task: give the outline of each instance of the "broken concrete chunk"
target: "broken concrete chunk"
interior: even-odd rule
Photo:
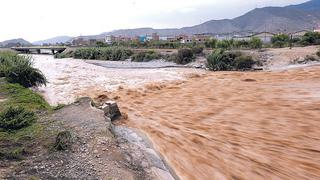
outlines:
[[[106,102],[102,105],[100,109],[102,109],[104,112],[105,116],[109,117],[111,120],[112,121],[116,120],[122,116],[118,106],[116,102],[112,101],[108,101]]]

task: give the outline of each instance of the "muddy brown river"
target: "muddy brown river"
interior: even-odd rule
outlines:
[[[141,130],[153,141],[155,147],[181,179],[191,180],[232,179],[320,179],[320,66],[305,67],[273,72],[208,72],[189,70],[164,69],[158,70],[125,70],[107,69],[84,63],[83,61],[67,60],[56,61],[50,58],[37,57],[36,66],[43,70],[50,82],[48,86],[40,89],[46,98],[55,103],[70,101],[79,96],[106,97],[117,99],[122,112],[128,114],[128,119],[123,120],[119,123]]]
[[[157,148],[173,168],[181,179],[197,180],[202,179],[312,179],[320,179],[320,66],[315,67],[277,72],[264,72],[252,73],[230,72],[208,73],[201,77],[194,77],[184,82],[167,85],[154,84],[147,86],[147,90],[123,90],[117,93],[120,98],[120,108],[129,114],[129,119],[123,122],[129,126],[143,130],[152,140]]]

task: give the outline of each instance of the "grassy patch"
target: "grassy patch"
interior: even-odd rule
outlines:
[[[2,131],[0,129],[0,159],[18,160],[23,158],[26,155],[36,151],[36,147],[38,147],[41,140],[44,135],[44,130],[45,126],[36,121],[27,126],[22,128],[18,130]],[[44,111],[51,110],[51,108],[47,102],[45,101],[43,97],[37,94],[31,90],[24,87],[18,84],[11,84],[7,83],[4,79],[0,79],[0,96],[7,100],[0,102],[0,113],[4,112],[4,110],[11,106],[16,107],[21,107],[29,111],[36,112],[40,112]]]
[[[3,102],[0,102],[0,111],[2,111],[6,108],[10,106],[20,106],[28,110],[33,111],[39,111],[51,109],[49,105],[44,99],[41,95],[35,93],[31,90],[23,87],[23,86],[16,84],[12,84],[4,83],[2,79],[2,84],[0,81],[0,91],[2,96],[6,96],[7,100]]]

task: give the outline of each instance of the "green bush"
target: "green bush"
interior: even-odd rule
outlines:
[[[88,59],[107,60],[118,61],[128,59],[133,53],[132,51],[126,48],[120,47],[103,47],[99,48],[84,48],[76,49],[74,53],[74,58],[84,59]]]
[[[289,41],[290,40],[288,35],[284,34],[280,34],[278,35],[274,35],[271,40],[273,47],[282,48],[288,45]]]
[[[230,49],[234,47],[234,45],[235,41],[232,39],[230,40],[226,40],[218,41],[216,45],[217,48],[222,49]]]
[[[261,39],[254,37],[249,41],[250,48],[255,49],[261,49],[263,44],[261,40]]]
[[[147,62],[153,60],[160,59],[161,57],[162,56],[158,53],[154,51],[141,51],[143,52],[139,52],[135,54],[131,57],[132,61],[137,62]]]
[[[71,148],[72,144],[72,136],[70,132],[71,131],[65,131],[58,133],[58,134],[56,138],[56,141],[54,145],[55,149],[59,151],[63,151],[68,149]]]
[[[11,106],[5,110],[1,113],[0,114],[0,129],[2,129],[6,131],[17,130],[21,129],[25,127],[29,126],[37,120],[36,116],[33,112],[25,110],[24,108],[20,107],[13,107]]]
[[[252,58],[251,56],[246,56],[242,55],[237,57],[236,57],[234,61],[234,68],[238,70],[242,70],[251,69],[252,67],[255,63],[255,62]]]
[[[198,55],[203,53],[204,48],[201,46],[195,46],[191,48],[191,49],[193,53],[194,54]]]
[[[61,59],[66,58],[70,58],[74,56],[74,52],[72,51],[68,51],[66,52],[58,53],[54,55],[54,58]]]
[[[205,42],[205,47],[208,48],[215,48],[217,43],[217,40],[215,39],[207,39]]]
[[[186,49],[179,49],[178,52],[175,62],[175,63],[180,64],[187,64],[193,61],[194,57],[194,55],[191,49],[190,49],[184,48]]]
[[[227,52],[223,50],[219,49],[214,51],[207,57],[207,61],[206,66],[209,70],[214,71],[224,71],[239,70],[243,70],[251,68],[254,63],[254,62],[250,56],[244,56],[239,52]]]
[[[31,57],[25,56],[19,56],[18,54],[10,52],[0,52],[0,75],[7,78],[6,79],[6,80],[11,83],[17,83],[25,87],[30,87],[37,86],[46,85],[47,81],[45,76],[43,74],[39,69],[33,67],[33,64],[31,60]]]
[[[308,32],[302,37],[301,42],[301,44],[306,45],[319,45],[320,43],[320,33],[318,32]]]

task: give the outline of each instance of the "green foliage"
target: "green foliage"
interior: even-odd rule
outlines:
[[[96,47],[108,47],[106,46],[108,45],[103,42],[99,41],[97,42],[96,43]]]
[[[58,134],[56,138],[56,141],[54,146],[56,150],[61,151],[62,151],[66,150],[70,148],[72,144],[72,136],[70,132],[71,131],[65,131],[58,133]]]
[[[308,32],[302,37],[301,42],[301,44],[306,45],[319,45],[320,43],[320,33],[318,32]]]
[[[235,69],[238,70],[242,70],[251,69],[252,67],[255,63],[255,62],[252,58],[251,56],[246,56],[242,55],[237,57],[236,57],[234,61],[234,65],[233,63]]]
[[[11,83],[18,83],[25,87],[30,87],[37,86],[46,85],[47,81],[45,77],[39,69],[33,67],[33,64],[30,57],[24,56],[19,56],[18,54],[11,52],[0,52],[0,74],[2,77],[6,77],[7,81]]]
[[[273,47],[282,48],[288,45],[290,39],[288,35],[284,34],[280,34],[278,35],[274,35],[271,40]]]
[[[230,49],[234,47],[234,42],[236,42],[232,39],[230,40],[226,40],[218,41],[216,45],[217,48],[222,49]]]
[[[234,47],[239,48],[246,48],[250,47],[250,42],[245,40],[241,40],[237,41],[234,41]]]
[[[184,49],[179,49],[178,52],[177,56],[175,60],[175,63],[180,64],[187,64],[193,61],[194,57],[194,55],[191,49],[186,48]]]
[[[137,62],[147,62],[153,60],[160,59],[161,57],[162,56],[158,53],[154,51],[142,51],[140,52],[139,52],[135,54],[131,57],[132,61]]]
[[[120,47],[105,47],[101,48],[84,48],[76,49],[74,53],[74,58],[85,59],[90,59],[107,60],[118,61],[128,59],[133,53],[132,51],[126,48]]]
[[[205,42],[205,47],[208,48],[215,48],[217,43],[217,40],[215,39],[207,39]]]
[[[221,49],[220,49],[213,51],[208,57],[206,66],[209,70],[214,71],[222,71],[241,70],[250,69],[254,63],[254,62],[250,56],[244,56],[239,52],[227,52]]]
[[[204,48],[202,46],[196,45],[197,46],[193,46],[191,49],[193,53],[194,54],[198,55],[203,53]]]
[[[0,83],[0,92],[6,95],[7,96],[7,100],[3,102],[0,103],[0,111],[1,111],[8,107],[13,106],[20,106],[28,110],[33,111],[45,110],[50,109],[50,107],[43,97],[29,89],[25,88],[22,86],[18,84],[17,84]]]
[[[255,49],[261,49],[263,44],[263,41],[262,43],[261,39],[254,37],[249,41],[249,44],[250,48]]]
[[[68,51],[66,52],[58,53],[54,55],[54,58],[61,59],[65,58],[69,58],[73,57],[74,52],[72,51]]]
[[[30,125],[36,121],[36,115],[32,112],[27,110],[22,107],[14,107],[10,106],[10,107],[6,109],[1,113],[0,114],[0,129],[7,131],[16,130],[26,127]]]

